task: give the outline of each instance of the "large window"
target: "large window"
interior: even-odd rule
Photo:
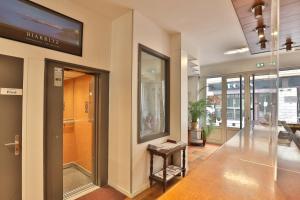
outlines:
[[[169,66],[170,62],[168,57],[161,54],[142,45],[139,45],[139,107],[138,138],[138,143],[140,143],[168,135],[169,135],[169,70]]]
[[[222,122],[221,112],[222,104],[222,77],[217,77],[215,78],[207,78],[206,83],[206,88],[207,88],[206,92],[207,102],[207,113],[206,120],[207,124],[212,124],[216,126],[220,126]]]
[[[254,94],[252,98],[252,101],[254,101],[254,107],[253,114],[254,112],[253,118],[256,123],[263,124],[270,124],[272,119],[271,120],[271,116],[275,116],[275,108],[277,104],[276,101],[277,97],[276,82],[277,76],[273,74],[270,74],[266,75],[256,75],[252,79],[253,86],[251,87],[254,87]]]

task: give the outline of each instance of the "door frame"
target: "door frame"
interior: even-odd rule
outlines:
[[[48,93],[47,84],[47,67],[51,64],[57,65],[59,68],[66,69],[70,69],[83,72],[88,74],[92,74],[95,78],[95,82],[94,115],[93,136],[94,140],[93,145],[93,154],[95,159],[93,159],[94,163],[93,164],[93,181],[95,185],[100,186],[106,185],[108,180],[108,134],[109,104],[109,71],[98,69],[80,65],[60,61],[49,59],[45,59],[45,65],[44,104],[44,137],[43,141],[44,145],[43,149],[44,175],[44,199],[47,199],[47,183],[47,168],[49,167],[49,163],[47,161],[47,127],[47,99]]]

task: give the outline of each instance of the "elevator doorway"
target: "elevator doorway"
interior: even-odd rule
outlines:
[[[94,76],[86,73],[77,71],[70,69],[64,69],[63,73],[64,79],[64,96],[63,123],[63,189],[64,197],[73,196],[71,195],[85,189],[94,186],[94,178],[95,174],[93,171],[95,153],[94,148],[94,112],[94,93],[95,95],[94,86]]]
[[[45,154],[45,199],[52,200],[67,199],[93,188],[107,184],[108,144],[108,72],[66,63],[50,60],[46,60],[45,77]]]

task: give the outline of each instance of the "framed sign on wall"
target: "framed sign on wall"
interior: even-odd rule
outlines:
[[[0,0],[1,5],[0,8],[0,37],[1,37],[42,47],[75,55],[82,56],[83,23],[79,21],[42,6],[27,0]]]

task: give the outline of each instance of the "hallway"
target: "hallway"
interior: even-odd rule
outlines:
[[[189,172],[194,170],[213,154],[213,153],[217,151],[220,146],[219,145],[211,144],[206,144],[206,146],[205,147],[193,146],[188,146],[188,159],[190,171]],[[126,197],[114,189],[110,187],[105,187],[99,189],[92,193],[78,199],[79,200],[99,200],[103,199],[108,200],[121,200],[126,199]],[[131,199],[136,200],[151,200],[156,199],[163,195],[163,192],[160,185],[159,184],[155,184],[154,186],[146,190],[137,196]],[[168,190],[169,190],[175,186],[182,179],[180,178],[179,178],[172,181],[168,184]],[[127,198],[128,200],[131,198]]]
[[[298,199],[300,194],[299,190],[300,184],[299,182],[300,174],[292,174],[286,171],[279,170],[278,179],[278,183],[274,182],[273,176],[274,171],[270,154],[271,150],[268,138],[268,131],[261,127],[256,127],[247,138],[248,132],[243,132],[236,135],[229,141],[218,151],[214,153],[211,157],[193,170],[188,176],[167,192],[159,199],[164,200],[169,200],[202,199],[200,200],[209,199],[238,200],[242,199],[253,200],[265,200],[274,199],[278,200],[293,199]]]

